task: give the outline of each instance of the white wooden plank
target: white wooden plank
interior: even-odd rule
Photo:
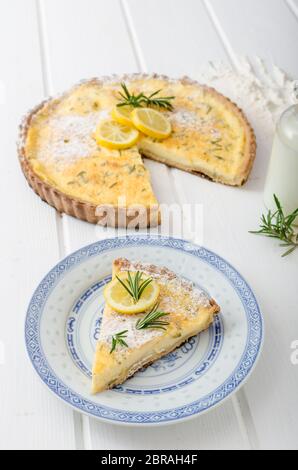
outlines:
[[[297,253],[291,259],[281,260],[278,246],[270,241],[252,237],[247,231],[257,226],[260,213],[263,209],[262,194],[267,163],[270,150],[270,142],[265,142],[262,138],[262,123],[258,123],[257,132],[260,143],[258,157],[250,183],[242,189],[235,189],[213,184],[173,169],[174,177],[178,193],[183,193],[183,200],[204,205],[205,244],[231,261],[247,278],[256,292],[267,319],[267,340],[263,356],[257,369],[245,388],[244,403],[249,424],[248,429],[250,442],[265,447],[280,447],[285,448],[297,445],[294,424],[297,420],[297,407],[295,408],[295,391],[297,387],[297,374],[289,359],[290,344],[294,339],[293,327],[297,329],[297,318],[293,304],[297,304],[297,292],[294,285],[297,274]],[[297,65],[293,49],[294,41],[290,49],[289,35],[293,39],[297,33],[295,19],[292,14],[282,2],[247,2],[231,1],[221,2],[215,0],[211,3],[215,10],[208,9],[212,19],[216,19],[215,26],[231,58],[235,61],[234,51],[265,54],[265,58],[272,58],[269,53],[271,49],[275,51],[277,59],[283,57],[282,65],[292,65],[292,72]],[[156,47],[154,56],[144,54],[143,61],[150,70],[155,61],[162,60],[164,69],[168,66],[174,74],[172,57]],[[134,0],[129,0],[130,10],[135,30],[139,28],[142,5]],[[163,35],[168,38],[171,34],[172,25],[161,17],[155,21],[157,31],[163,23]],[[144,23],[138,36],[141,49],[143,39],[145,44],[151,33],[150,28]],[[194,63],[201,63],[199,51],[189,64],[187,52],[183,57],[184,66],[191,70],[195,69]],[[280,34],[275,34],[282,27],[285,32],[279,45]],[[287,314],[281,322],[279,312],[286,310]],[[189,18],[184,14],[184,23],[189,25]],[[239,407],[243,409],[243,391]],[[193,39],[198,34],[197,30],[193,30]],[[284,288],[279,287],[282,278]],[[183,41],[183,37],[179,36],[177,40]],[[282,402],[278,397],[284,397]],[[191,2],[193,6],[198,2]]]
[[[239,431],[237,434],[234,430],[239,429],[237,421],[230,400],[227,404],[215,410],[211,411],[207,414],[184,423],[181,423],[170,426],[157,427],[148,429],[132,428],[124,428],[113,425],[105,425],[103,434],[93,431],[93,444],[96,449],[150,449],[157,450],[162,449],[177,450],[181,449],[188,450],[195,449],[199,450],[206,449],[216,450],[237,449],[247,449],[248,447]]]
[[[2,218],[0,236],[2,244],[1,257],[1,281],[2,325],[0,333],[0,341],[4,357],[0,362],[0,448],[5,449],[70,449],[75,447],[72,412],[61,403],[45,389],[34,372],[26,353],[24,343],[24,322],[27,305],[35,287],[41,278],[58,259],[59,255],[55,222],[56,218],[55,211],[45,204],[29,189],[22,175],[17,158],[15,141],[18,127],[22,115],[30,107],[43,98],[43,90],[35,1],[12,0],[0,3],[0,54],[1,58],[0,81],[2,85],[2,94],[0,102],[0,126],[2,130],[0,145],[0,170],[2,177],[0,188],[0,198],[2,202]]]
[[[268,320],[266,326],[267,333],[264,352],[257,370],[245,388],[248,403],[258,435],[259,445],[263,448],[297,448],[295,428],[298,418],[297,408],[295,404],[298,378],[294,367],[290,361],[290,345],[294,338],[292,331],[297,331],[298,321],[293,309],[298,299],[294,280],[297,276],[297,254],[290,259],[281,260],[277,244],[268,244],[267,240],[252,239],[247,232],[251,226],[256,226],[258,215],[263,209],[262,193],[266,169],[266,162],[270,154],[271,143],[262,139],[261,122],[257,130],[259,146],[259,157],[254,168],[253,177],[244,192],[236,199],[231,200],[231,206],[225,197],[225,225],[221,228],[227,232],[224,241],[224,248],[247,277],[255,290]],[[267,63],[275,62],[297,77],[298,65],[293,44],[297,42],[298,29],[297,21],[292,12],[297,12],[297,0],[288,2],[292,10],[282,0],[242,3],[231,0],[224,3],[217,0],[208,0],[206,3],[217,28],[228,50],[245,54],[257,54],[267,59]],[[280,311],[290,312],[280,322]],[[241,228],[241,238],[234,236]],[[208,242],[212,243],[212,233],[209,233]],[[218,193],[217,201],[223,201]]]
[[[79,0],[46,0],[41,2],[44,8],[47,23],[45,33],[47,38],[49,66],[51,70],[52,93],[62,91],[73,84],[85,78],[121,72],[132,72],[136,70],[136,65],[130,41],[125,24],[122,19],[122,11],[118,0],[100,0],[96,1],[90,0],[83,2]]]
[[[203,3],[201,0],[194,1],[190,0],[160,0],[123,0],[127,12],[128,22],[137,45],[136,49],[140,56],[140,62],[143,66],[144,71],[163,73],[175,76],[190,75],[195,74],[200,66],[211,60],[227,58],[225,51],[215,32]]]
[[[220,0],[205,0],[209,12],[217,27],[218,31],[228,50],[231,48],[236,54],[247,55],[257,55],[273,63],[277,64],[296,77],[298,74],[298,61],[294,60],[295,50],[295,45],[298,41],[298,35],[297,20],[289,9],[284,0],[252,0],[248,1],[230,0],[223,2]]]
[[[92,75],[97,74],[134,70],[141,61],[139,56],[135,59],[132,55],[132,49],[129,45],[130,36],[134,40],[134,33],[131,29],[130,18],[125,16],[129,27],[125,34],[125,24],[119,2],[88,1],[88,7],[93,13],[91,21],[93,26],[86,36],[81,34],[77,39],[78,18],[84,17],[85,2],[81,1],[69,2],[68,0],[63,2],[51,1],[44,2],[49,60],[54,91],[62,89],[74,80],[87,75],[92,67]],[[120,447],[141,448],[148,445],[148,438],[155,446],[172,447],[174,438],[176,446],[182,448],[190,446],[212,447],[214,441],[218,447],[247,447],[247,443],[242,437],[230,403],[201,419],[170,429],[168,433],[155,430],[137,430],[100,424],[90,419],[90,429],[84,419],[84,435],[87,436],[85,446],[97,448],[116,448]],[[101,227],[91,227],[67,217],[64,223],[67,250],[75,248],[84,241],[88,242],[111,234],[110,230],[106,232]],[[150,168],[153,172],[153,183],[162,202],[172,202],[173,186],[168,177],[169,170],[151,161]],[[179,42],[175,40],[175,44],[161,50],[172,59],[172,70],[182,62],[178,57],[180,49],[176,55],[172,52]],[[162,62],[160,54],[156,54],[156,62],[152,54],[152,70],[163,71],[160,67]],[[139,12],[138,27],[144,17],[144,3],[140,2],[140,6],[136,5]],[[71,59],[66,71],[60,72],[61,64],[66,56]],[[95,28],[101,19],[103,7],[106,18],[100,29]],[[57,24],[57,10],[64,19],[63,27]],[[215,34],[213,33],[220,55],[225,54]],[[113,28],[115,24],[121,33],[121,41],[116,40],[117,36]],[[163,4],[168,2],[158,3],[158,12],[161,7],[164,15],[167,11]],[[177,15],[172,15],[173,26],[178,26]],[[209,21],[209,29],[206,33],[211,42],[212,29]],[[152,45],[154,51],[160,46],[154,40]],[[231,432],[223,433],[224,426],[229,426]],[[146,2],[146,12],[152,8],[151,3]],[[177,39],[182,38],[183,32],[180,27]],[[201,28],[204,24],[204,20],[209,20],[206,15],[201,20]],[[71,2],[71,14],[66,15],[67,10]],[[178,7],[182,13],[182,2],[178,2]],[[154,25],[154,34],[161,30]],[[99,54],[102,47],[106,49],[104,54]],[[195,46],[188,35],[191,48]],[[147,32],[152,29],[149,23],[146,28]],[[128,6],[123,4],[126,15]],[[115,47],[115,42],[121,44],[119,48]],[[80,61],[81,55],[85,55],[84,60]],[[159,13],[158,21],[163,20]],[[219,429],[223,429],[221,433],[217,433]],[[136,52],[138,45],[134,44]],[[199,12],[205,11],[200,7]],[[180,75],[185,71],[179,70]]]

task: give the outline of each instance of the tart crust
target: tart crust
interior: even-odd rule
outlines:
[[[99,206],[68,195],[46,182],[35,172],[26,154],[25,146],[28,132],[32,120],[37,113],[54,98],[49,98],[28,112],[24,118],[19,128],[18,153],[20,164],[25,177],[31,187],[40,198],[56,209],[59,213],[63,213],[91,223],[107,226],[136,228],[153,227],[160,224],[161,220],[158,204],[141,211],[138,205],[123,207],[103,205]],[[247,180],[256,156],[256,140],[254,132],[245,115],[241,109],[229,99],[215,90],[185,76],[179,80],[183,84],[196,85],[204,89],[214,96],[240,118],[246,137],[246,144],[244,152],[243,163],[236,177],[228,183],[220,178],[205,172],[196,171],[189,167],[172,162],[169,165],[190,173],[202,176],[214,181],[235,186],[242,186]],[[116,80],[120,82],[127,80],[155,78],[165,80],[170,80],[169,76],[154,74],[135,74],[115,75],[81,81],[70,90],[55,98],[61,99],[82,84],[103,84],[107,81]],[[168,165],[170,163],[149,151],[140,149],[140,153],[146,157],[159,161]],[[137,221],[137,225],[133,224]]]

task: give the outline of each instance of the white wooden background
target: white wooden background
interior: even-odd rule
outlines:
[[[205,212],[204,244],[233,263],[247,279],[256,293],[265,316],[266,336],[264,351],[257,368],[245,387],[222,406],[192,421],[166,428],[145,429],[125,428],[101,423],[80,415],[60,402],[45,389],[35,374],[26,355],[23,336],[25,310],[33,290],[40,279],[58,259],[84,244],[113,235],[111,231],[56,214],[54,210],[39,200],[25,183],[17,160],[15,143],[19,118],[30,107],[48,95],[61,91],[82,78],[119,72],[154,71],[176,76],[195,74],[201,65],[209,60],[221,59],[237,67],[237,54],[257,55],[276,63],[294,76],[298,77],[298,0],[2,0],[0,5],[0,195],[2,214],[0,235],[2,243],[1,256],[0,401],[0,448],[67,449],[125,449],[150,448],[157,449],[298,448],[298,367],[290,364],[291,343],[298,338],[297,253],[285,260],[281,259],[276,243],[249,235],[248,230],[255,227],[262,209],[262,190],[270,143],[267,148],[259,148],[258,158],[250,182],[241,190],[215,185],[191,175],[149,161],[155,189],[161,202],[203,203]]]

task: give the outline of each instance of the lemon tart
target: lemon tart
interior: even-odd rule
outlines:
[[[142,160],[142,155],[194,174],[202,175],[214,181],[234,186],[240,186],[247,180],[255,157],[256,145],[254,133],[242,111],[228,99],[214,90],[187,78],[175,79],[157,75],[134,74],[85,80],[62,95],[43,102],[25,117],[20,129],[19,156],[23,171],[30,185],[39,196],[59,211],[93,223],[115,226],[120,225],[129,226],[137,219],[137,226],[154,226],[160,223],[159,207],[150,182],[150,176]],[[158,90],[164,95],[173,97],[172,109],[118,108],[120,90],[123,82],[130,92],[137,94],[155,95]]]
[[[134,314],[127,314],[116,304],[117,310],[110,306],[110,296],[106,295],[106,304],[103,314],[99,339],[97,343],[92,372],[92,393],[96,393],[106,390],[122,383],[141,368],[148,365],[177,348],[191,337],[207,329],[220,309],[216,302],[188,281],[179,277],[167,268],[138,262],[130,262],[129,260],[120,258],[113,262],[111,290],[117,279],[123,280],[129,271],[133,283],[137,273],[141,273],[147,285],[143,292],[154,284],[158,287],[158,298],[151,298],[151,306],[147,307],[145,311]],[[125,299],[125,289],[119,281],[119,289],[121,285]],[[153,281],[148,284],[148,277]],[[148,293],[146,301],[151,297]],[[120,302],[120,297],[118,293],[118,302]],[[150,290],[155,291],[155,287]]]

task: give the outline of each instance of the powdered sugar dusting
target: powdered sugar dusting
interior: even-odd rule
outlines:
[[[191,111],[187,109],[180,108],[168,114],[168,117],[173,124],[179,127],[199,132],[202,134],[212,135],[217,137],[221,136],[220,132],[215,129],[215,125],[216,123],[214,118],[199,117],[195,111]]]
[[[67,115],[55,116],[49,119],[48,123],[49,129],[49,137],[41,140],[38,152],[37,158],[43,161],[59,163],[69,163],[81,158],[91,157],[94,152],[98,151],[98,147],[94,139],[93,134],[99,122],[108,117],[109,113],[105,110],[85,115]]]
[[[123,315],[113,312],[111,314],[104,317],[102,323],[100,332],[99,341],[105,341],[111,344],[112,336],[116,333],[127,330],[125,334],[126,338],[125,339],[126,343],[132,348],[137,348],[142,345],[154,338],[163,334],[163,330],[155,329],[147,329],[137,330],[135,326],[138,319],[143,317],[144,314],[134,315]],[[118,351],[121,347],[121,346],[117,346]],[[126,348],[122,346],[124,349]]]

